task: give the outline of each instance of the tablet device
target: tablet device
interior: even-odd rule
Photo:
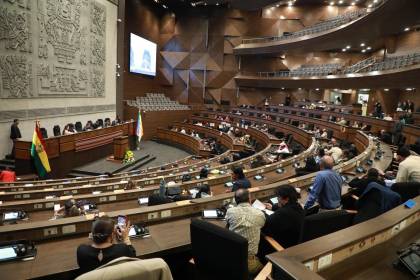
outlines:
[[[216,219],[218,218],[218,214],[216,209],[211,209],[213,210],[203,210],[203,218],[212,219]]]
[[[262,180],[263,178],[263,176],[261,175],[258,175],[254,176],[254,179],[258,181]]]
[[[4,213],[3,219],[4,221],[17,220],[19,217],[19,212],[6,212],[8,213]]]
[[[13,247],[2,247],[4,248],[0,248],[0,260],[5,260],[15,258],[17,257],[17,255]]]
[[[224,184],[226,185],[224,186],[229,187],[233,187],[233,183],[232,182],[228,182]]]
[[[149,200],[149,198],[147,197],[142,197],[144,198],[139,198],[138,201],[140,205],[144,205],[148,204]]]

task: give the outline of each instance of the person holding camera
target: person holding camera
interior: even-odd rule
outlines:
[[[85,273],[105,264],[119,257],[136,257],[136,252],[134,248],[131,244],[129,236],[130,222],[125,218],[123,222],[120,222],[120,217],[117,225],[115,225],[113,220],[107,216],[103,216],[94,221],[92,225],[92,231],[91,233],[92,243],[88,245],[84,243],[77,248],[77,260],[79,267],[79,273]]]

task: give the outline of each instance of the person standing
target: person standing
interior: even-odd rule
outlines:
[[[12,158],[15,158],[15,147],[16,141],[22,137],[21,134],[20,130],[18,126],[19,125],[19,121],[18,119],[14,119],[13,123],[11,126],[10,135],[10,139],[11,139],[13,143],[12,152],[11,154]]]
[[[314,184],[304,207],[305,210],[313,206],[317,200],[320,206],[320,211],[337,210],[341,208],[341,193],[343,181],[341,177],[337,172],[333,170],[334,162],[333,158],[330,156],[325,156],[321,159],[320,166],[321,171],[318,172],[315,178]]]

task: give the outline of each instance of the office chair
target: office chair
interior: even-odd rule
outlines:
[[[75,128],[77,132],[79,132],[83,131],[82,123],[79,121],[78,120],[75,124]]]
[[[393,191],[388,188],[378,184],[374,182],[371,182],[359,198],[356,203],[356,207],[357,213],[354,219],[353,223],[357,224],[376,217],[397,206],[401,203],[401,196],[397,193]]]
[[[60,136],[61,134],[61,129],[59,125],[55,125],[53,128],[53,133],[55,137]]]
[[[48,138],[48,134],[46,129],[43,127],[41,127],[40,130],[41,134],[44,139],[47,139]]]
[[[220,226],[198,219],[192,219],[190,227],[192,253],[197,275],[196,279],[205,280],[221,279],[238,280],[248,280],[248,241],[243,237]]]
[[[420,183],[416,182],[402,182],[400,183],[395,183],[391,186],[391,190],[397,193],[401,196],[401,201],[404,202],[410,199],[412,199],[420,195]]]
[[[311,215],[305,217],[303,225],[303,229],[301,232],[300,243],[301,243],[323,236],[334,232],[348,227],[352,225],[354,214],[350,213],[345,210],[333,210],[331,211],[323,212]]]

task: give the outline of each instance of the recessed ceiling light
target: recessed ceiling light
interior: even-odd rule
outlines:
[[[289,1],[288,4],[289,8],[291,6],[293,6],[293,2],[291,1]]]
[[[405,28],[404,29],[405,33],[406,32],[410,30],[410,29],[411,28],[407,27]]]
[[[406,91],[412,91],[414,89],[410,88],[406,88]]]
[[[345,2],[342,0],[341,0],[337,3],[342,4]]]
[[[318,91],[321,89],[317,88],[314,90]]]
[[[389,91],[389,89],[387,88],[385,88],[384,91]]]
[[[369,4],[368,7],[369,8],[373,7],[373,5],[371,4]]]
[[[334,2],[330,2],[329,5],[332,6],[336,3]]]
[[[365,43],[361,43],[360,46],[363,47],[365,46]]]
[[[373,49],[369,46],[365,49],[369,50]]]
[[[346,48],[349,49],[352,47],[349,45],[347,45]]]
[[[366,51],[366,49],[364,49],[360,52],[365,53]]]
[[[354,2],[352,2],[351,5],[354,6],[357,4]]]
[[[378,1],[379,0],[375,0],[372,2],[376,4]]]
[[[343,47],[342,52],[346,52],[347,50],[348,49],[344,48]]]

